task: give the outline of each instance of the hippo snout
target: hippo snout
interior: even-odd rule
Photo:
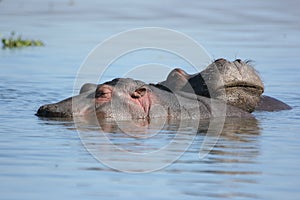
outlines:
[[[51,104],[47,105],[44,105],[39,108],[36,114],[37,116],[41,117],[45,117],[62,118],[67,118],[72,116],[69,113],[60,111],[60,110],[57,105]]]

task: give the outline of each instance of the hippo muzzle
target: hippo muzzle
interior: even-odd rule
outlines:
[[[38,110],[36,114],[36,115],[40,117],[57,118],[71,118],[74,116],[82,116],[87,115],[91,113],[95,110],[94,92],[92,91],[87,91],[89,92],[85,92],[73,97],[70,97],[57,103],[49,104],[41,106]]]

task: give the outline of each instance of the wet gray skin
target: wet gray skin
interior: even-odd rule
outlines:
[[[141,119],[149,120],[153,118],[160,118],[197,119],[201,119],[224,116],[231,117],[253,118],[251,114],[233,106],[228,106],[223,102],[219,100],[214,100],[206,97],[198,96],[186,92],[173,93],[167,89],[163,89],[154,85],[145,84],[144,82],[127,78],[119,78],[96,86],[93,84],[84,85],[80,94],[66,99],[57,103],[41,106],[37,112],[36,115],[43,117],[70,118],[76,116],[86,116],[96,114],[99,119],[109,119],[107,118],[118,120]]]
[[[249,63],[238,60],[231,62],[224,59],[218,59],[204,70],[198,74],[190,75],[181,69],[174,69],[167,78],[167,80],[155,85],[152,84],[148,85],[141,81],[130,79],[116,79],[99,85],[88,83],[82,86],[79,95],[69,98],[57,103],[41,106],[35,115],[43,117],[47,117],[70,118],[74,116],[84,116],[92,114],[96,114],[101,119],[109,118],[120,119],[150,119],[156,117],[163,117],[189,119],[197,119],[224,116],[239,117],[252,117],[249,113],[254,110],[267,111],[273,111],[291,109],[288,105],[274,98],[262,95],[264,88],[263,84],[258,74]],[[227,106],[227,110],[224,115],[226,103],[234,106]]]
[[[79,94],[80,94],[91,91],[95,91],[97,87],[97,84],[89,83],[85,83],[81,88]]]
[[[218,59],[201,72],[197,74],[187,74],[183,69],[175,69],[171,71],[166,80],[158,84],[168,88],[174,92],[178,91],[182,91],[190,93],[194,93],[198,95],[221,100],[229,104],[242,109],[248,112],[253,112],[254,110],[261,111],[274,111],[291,109],[291,107],[284,103],[274,98],[263,95],[262,94],[264,90],[264,86],[258,74],[250,64],[249,62],[244,62],[238,59],[233,62],[230,62],[224,59]]]

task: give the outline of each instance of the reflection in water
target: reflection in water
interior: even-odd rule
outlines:
[[[95,171],[113,171],[117,170],[133,172],[145,172],[160,169],[157,173],[170,174],[174,174],[168,180],[169,186],[182,190],[179,192],[193,196],[218,197],[244,197],[255,198],[258,196],[244,189],[242,193],[239,188],[247,187],[258,184],[257,177],[261,175],[261,171],[255,168],[257,158],[260,154],[260,146],[259,142],[260,131],[259,122],[255,119],[226,118],[222,131],[220,136],[215,135],[206,136],[210,124],[210,120],[202,120],[199,124],[195,122],[189,121],[167,120],[162,125],[161,120],[153,121],[149,124],[142,121],[118,121],[108,120],[94,121],[90,119],[80,119],[76,123],[81,139],[85,146],[95,157],[109,168],[100,165],[96,167],[87,167],[82,169]],[[206,137],[213,139],[205,142],[212,141],[214,146],[208,154],[203,158],[199,158],[199,152]],[[64,124],[70,128],[74,129],[74,126],[70,126],[70,122],[51,122],[55,125],[60,124]],[[163,153],[159,154],[154,158],[150,155],[163,150]],[[221,184],[223,188],[219,188]],[[46,121],[47,124],[51,123]]]
[[[207,136],[206,143],[218,141],[216,144],[212,143],[214,147],[203,161],[206,162],[220,161],[225,162],[244,162],[240,160],[231,160],[229,157],[238,155],[244,157],[253,158],[259,154],[257,142],[257,138],[260,134],[260,130],[258,122],[256,119],[226,118],[223,128],[220,134],[212,135],[207,135],[211,120],[203,120],[199,123],[196,121],[191,121],[169,120],[165,121],[160,119],[156,120],[153,120],[149,123],[143,120],[129,121],[99,120],[92,120],[95,118],[80,118],[80,122],[77,118],[76,127],[74,127],[74,123],[68,120],[62,121],[61,119],[53,120],[43,119],[44,123],[50,125],[63,125],[69,127],[68,129],[78,129],[82,139],[92,142],[89,144],[99,144],[99,142],[102,138],[104,136],[113,142],[121,148],[138,153],[146,153],[151,150],[156,150],[167,144],[180,132],[180,140],[193,141],[193,146],[200,148],[205,137]],[[138,148],[144,149],[138,152]],[[224,156],[228,158],[220,158]]]
[[[220,135],[206,135],[210,127],[210,120],[202,120],[199,125],[197,122],[187,121],[169,120],[163,123],[159,120],[154,120],[149,123],[142,121],[120,121],[106,120],[96,121],[84,119],[76,122],[80,136],[87,149],[95,156],[105,156],[106,163],[118,161],[118,165],[122,165],[129,162],[133,165],[141,164],[135,156],[131,158],[132,154],[136,155],[140,155],[139,159],[143,158],[145,163],[150,162],[154,167],[153,162],[165,162],[161,165],[166,166],[170,164],[168,162],[185,163],[195,162],[201,165],[205,164],[220,163],[255,163],[255,157],[259,155],[259,146],[257,143],[257,138],[260,134],[260,129],[256,119],[227,118]],[[221,169],[204,169],[200,168],[189,171],[222,174],[256,174],[260,172],[246,171],[236,171]],[[202,159],[197,157],[190,160],[178,159],[182,153],[186,152],[186,154],[199,152],[202,146],[207,147],[213,146],[208,155]],[[164,154],[158,154],[161,158],[153,160],[152,159],[147,160],[147,156],[151,154],[163,150]],[[174,170],[177,172],[184,171],[184,168]],[[173,166],[169,170],[174,171]],[[204,140],[206,144],[203,144]]]
[[[261,134],[257,124],[257,120],[248,120],[232,119],[226,121],[222,134],[222,136],[219,141],[211,152],[209,157],[210,161],[223,162],[245,163],[254,162],[251,158],[255,158],[259,153],[259,146],[256,144],[257,140],[257,136]]]
[[[81,138],[91,153],[97,156],[106,154],[105,159],[99,160],[108,166],[117,169],[124,169],[129,171],[135,168],[136,172],[145,172],[140,167],[149,167],[148,170],[152,167],[168,166],[156,173],[174,174],[167,183],[180,189],[181,193],[194,196],[227,197],[246,197],[255,198],[258,196],[251,192],[237,192],[235,187],[244,187],[248,185],[258,184],[255,178],[261,174],[260,170],[255,169],[257,157],[260,155],[260,146],[259,141],[260,131],[259,122],[255,119],[227,118],[220,136],[208,136],[206,142],[218,140],[214,147],[207,156],[201,159],[197,156],[200,150],[207,133],[210,121],[202,120],[198,127],[192,121],[185,121],[181,122],[174,120],[169,120],[162,126],[160,122],[155,122],[148,124],[141,121],[132,122],[132,121],[117,122],[113,121],[104,121],[94,122],[82,121],[79,126]],[[148,155],[162,149],[166,150],[157,159],[147,158]],[[124,151],[144,155],[136,159],[127,154],[124,154]],[[94,170],[107,171],[107,167],[92,167],[85,170]],[[177,137],[176,144],[169,148],[167,147],[175,137]],[[113,150],[108,146],[113,144],[118,150]],[[185,152],[181,157],[180,151]],[[218,188],[213,190],[213,185]],[[105,137],[110,143],[103,139]],[[160,162],[160,165],[156,163],[150,162]],[[179,131],[181,133],[178,138]],[[196,174],[198,178],[195,179]],[[189,148],[183,149],[188,146]]]
[[[223,130],[214,147],[204,159],[199,159],[197,155],[204,139],[208,124],[206,123],[200,125],[198,134],[193,143],[183,156],[172,165],[165,169],[166,173],[179,174],[181,176],[175,176],[169,179],[169,184],[177,188],[181,188],[181,192],[188,195],[197,197],[234,198],[232,197],[245,198],[258,198],[257,194],[251,190],[245,189],[253,187],[258,184],[257,179],[262,173],[259,169],[256,168],[257,164],[256,160],[260,153],[260,146],[259,142],[260,131],[259,122],[255,119],[245,119],[227,118],[225,122]]]

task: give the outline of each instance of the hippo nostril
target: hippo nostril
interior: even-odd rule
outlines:
[[[234,60],[240,63],[243,61],[240,59],[238,59]]]

